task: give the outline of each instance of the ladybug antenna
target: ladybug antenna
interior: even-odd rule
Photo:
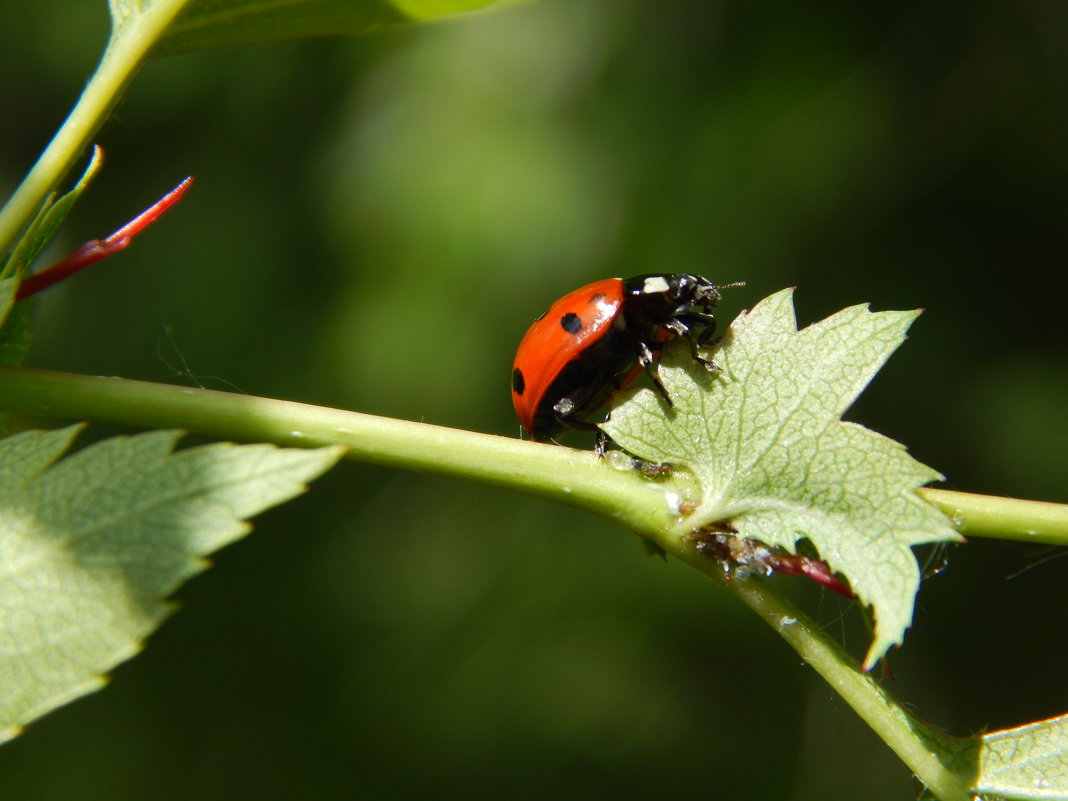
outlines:
[[[743,281],[738,281],[729,283],[721,284],[717,284],[716,287],[718,289],[730,288],[745,287],[746,283]]]

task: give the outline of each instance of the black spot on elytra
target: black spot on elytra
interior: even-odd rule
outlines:
[[[513,390],[516,394],[521,396],[525,390],[525,379],[520,369],[514,367],[512,375],[512,386]]]
[[[581,318],[576,314],[569,312],[562,316],[560,320],[561,327],[568,333],[574,335],[581,331],[583,326]]]

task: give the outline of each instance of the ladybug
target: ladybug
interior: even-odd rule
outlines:
[[[657,375],[657,360],[665,342],[677,336],[690,340],[694,359],[712,371],[717,366],[700,356],[697,349],[715,331],[715,319],[709,310],[721,299],[720,288],[704,277],[688,274],[648,274],[625,279],[611,278],[591,283],[560,298],[532,324],[519,345],[512,370],[512,398],[519,421],[535,441],[546,441],[567,429],[597,430],[597,426],[586,419],[606,402],[613,391],[627,385],[644,370],[668,405],[672,404]]]

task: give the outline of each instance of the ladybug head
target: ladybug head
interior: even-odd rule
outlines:
[[[721,298],[719,288],[709,280],[699,275],[687,274],[649,274],[626,279],[623,283],[628,294],[639,302],[655,318],[664,318],[696,308],[707,309],[715,305]]]
[[[702,276],[690,274],[676,274],[668,276],[668,295],[677,305],[713,306],[722,299],[718,287]]]

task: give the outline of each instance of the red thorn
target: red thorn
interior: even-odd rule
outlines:
[[[195,179],[190,175],[154,204],[104,239],[90,240],[73,251],[60,261],[27,277],[21,282],[15,297],[16,302],[31,296],[47,288],[98,261],[126,248],[135,236],[140,233],[180,200]]]
[[[798,555],[782,554],[775,554],[773,558],[769,558],[767,562],[772,569],[783,574],[803,576],[812,580],[848,599],[852,599],[856,597],[850,588],[834,575],[827,564],[821,561]]]

